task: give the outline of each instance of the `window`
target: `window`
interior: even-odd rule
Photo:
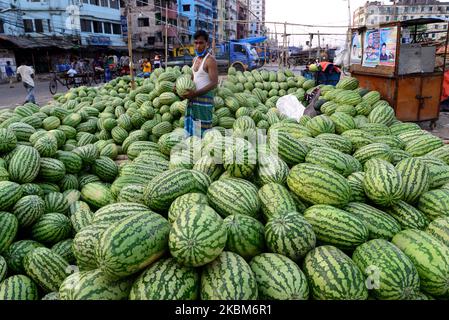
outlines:
[[[101,1],[97,0],[90,0],[90,4],[93,5],[99,6],[100,5],[99,2]]]
[[[4,33],[4,22],[1,18],[0,21],[0,33]]]
[[[432,12],[433,11],[433,7],[429,7],[429,11]]]
[[[189,12],[190,10],[190,5],[183,5],[183,11],[185,12]]]
[[[84,19],[80,19],[81,31],[84,32],[92,32],[92,30],[91,21],[89,20]]]
[[[108,0],[101,0],[100,2],[102,7],[108,7]]]
[[[119,9],[119,4],[118,0],[110,0],[110,8]]]
[[[47,24],[48,32],[52,32],[51,22],[50,19],[47,19]]]
[[[390,17],[388,15],[386,18],[386,22],[389,22],[390,21]]]
[[[148,37],[147,39],[147,43],[150,45],[154,45],[155,41],[155,37]]]
[[[161,25],[161,14],[162,13],[159,12],[155,13],[156,25]]]
[[[83,0],[83,3],[89,4],[89,0]]]
[[[148,27],[149,25],[149,18],[138,18],[138,27]]]
[[[148,0],[136,0],[136,6],[148,6]]]
[[[44,32],[43,27],[43,20],[41,19],[36,19],[34,20],[35,26],[35,32],[43,33]]]
[[[112,24],[113,32],[113,34],[121,34],[121,25],[119,24],[114,24],[116,23]]]
[[[106,22],[105,21],[103,25],[104,31],[104,33],[109,34],[113,33],[112,32],[112,28],[111,23]]]
[[[439,25],[435,25],[435,29],[439,29]]]
[[[435,38],[436,36],[434,32],[432,35],[432,38]]]
[[[96,33],[103,33],[102,27],[102,23],[98,21],[93,21],[93,32]]]
[[[32,19],[23,19],[24,29],[25,33],[34,32],[33,23]]]

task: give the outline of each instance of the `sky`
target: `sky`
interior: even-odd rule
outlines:
[[[348,0],[266,0],[266,22],[287,22],[312,25],[323,25],[348,26]],[[287,33],[306,33],[319,31],[322,33],[345,33],[348,28],[326,28],[322,27],[316,28],[299,27],[287,26]],[[331,45],[340,46],[344,44],[346,37],[343,35],[329,35],[321,37],[321,42]],[[290,36],[290,45],[298,46],[300,44],[305,46],[305,42],[310,37],[306,36]],[[350,0],[352,14],[356,8],[364,5],[367,0]],[[278,40],[283,41],[279,34],[283,32],[283,25],[277,25]],[[275,32],[273,24],[266,24],[271,31]],[[316,36],[312,43],[317,47],[318,41]]]

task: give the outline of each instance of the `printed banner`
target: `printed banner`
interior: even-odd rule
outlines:
[[[362,40],[361,36],[358,32],[354,32],[352,36],[351,47],[351,61],[350,59],[351,64],[361,64],[362,60],[362,52],[363,52],[362,48],[362,44],[361,40]]]
[[[375,67],[379,65],[380,59],[380,32],[377,28],[372,30],[367,30],[365,36],[364,48],[363,57],[363,66],[368,67]]]
[[[380,31],[380,65],[389,66],[395,66],[396,57],[397,35],[397,27],[392,27],[390,28],[382,28]]]

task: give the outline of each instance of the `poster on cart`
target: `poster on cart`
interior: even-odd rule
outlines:
[[[363,67],[375,67],[379,65],[380,59],[380,29],[373,29],[371,30],[367,30],[365,34],[364,48],[363,57]]]
[[[393,67],[395,66],[396,57],[397,35],[397,27],[392,27],[388,28],[384,28],[380,29],[380,65],[388,66]]]
[[[351,48],[351,61],[350,59],[351,64],[361,64],[362,60],[362,37],[358,32],[354,32],[352,35]]]

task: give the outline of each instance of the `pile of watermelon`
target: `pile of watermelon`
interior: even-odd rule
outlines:
[[[392,108],[377,92],[360,88],[356,78],[344,78],[335,86],[319,86],[321,96],[315,107],[318,116],[291,119],[280,113],[275,105],[280,97],[291,93],[306,105],[305,96],[316,89],[315,82],[293,74],[290,70],[239,72],[232,68],[215,93],[213,127],[202,137],[186,137],[183,128],[187,102],[180,97],[194,88],[189,67],[158,69],[147,79],[136,79],[137,89],[131,90],[129,77],[121,77],[99,88],[77,87],[41,108],[31,103],[0,112],[0,299],[121,300],[169,299],[236,300],[310,299],[357,300],[371,299],[406,300],[448,299],[449,292],[449,146],[415,124],[398,121]]]

